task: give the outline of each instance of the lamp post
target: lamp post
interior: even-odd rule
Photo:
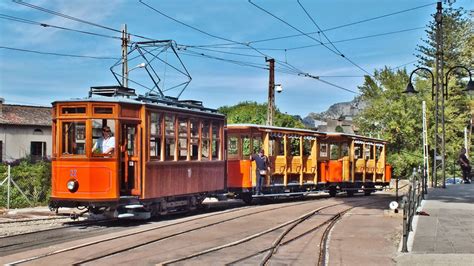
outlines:
[[[448,88],[449,74],[455,69],[460,68],[466,70],[469,74],[469,80],[466,87],[463,91],[469,94],[474,94],[474,82],[472,79],[472,75],[471,71],[467,68],[463,66],[454,66],[447,71],[445,78],[445,88],[443,88],[443,93],[440,95],[438,95],[438,90],[435,91],[434,77],[433,73],[428,68],[420,67],[412,71],[410,75],[409,83],[406,89],[403,93],[414,94],[419,93],[415,89],[412,83],[412,78],[413,74],[419,70],[423,70],[430,73],[432,78],[432,98],[438,99],[438,97],[442,97],[442,100],[448,99]],[[433,177],[435,186],[436,188],[437,180],[437,147],[436,143],[437,139],[437,133],[435,139],[434,151],[433,162],[434,160],[433,167]],[[443,170],[443,188],[446,188],[446,183],[445,174]],[[444,149],[444,145],[443,150],[441,154],[441,159],[443,163],[444,161],[445,154]],[[444,117],[444,108],[442,108],[442,114]],[[444,120],[443,118],[442,124],[444,130]],[[443,133],[442,138],[444,139],[445,130]],[[438,127],[436,122],[436,133]]]
[[[430,73],[432,82],[431,84],[431,88],[432,98],[434,98],[435,96],[435,85],[434,81],[435,81],[432,71],[427,68],[421,67],[419,67],[412,71],[409,78],[409,82],[406,89],[403,93],[409,94],[409,95],[418,93],[415,89],[412,83],[412,78],[415,73],[420,70]],[[422,188],[422,195],[427,194],[427,168],[425,164],[424,167],[423,171]],[[436,159],[437,155],[436,149],[436,145],[434,145],[434,154],[433,159],[434,163],[432,179],[432,187],[433,185],[433,179],[436,175]],[[425,134],[423,131],[423,136],[425,136]],[[436,96],[437,98],[437,90],[436,92]]]

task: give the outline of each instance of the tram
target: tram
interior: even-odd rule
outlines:
[[[91,87],[88,98],[53,102],[53,134],[52,189],[50,207],[84,207],[93,213],[106,213],[111,216],[121,218],[144,218],[173,211],[196,208],[209,193],[221,193],[226,190],[225,175],[224,132],[225,117],[215,110],[203,107],[201,102],[193,101],[178,101],[177,99],[137,96],[133,89],[115,86]],[[96,148],[104,144],[106,140],[112,148],[106,151]]]

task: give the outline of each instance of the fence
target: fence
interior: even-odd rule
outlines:
[[[11,184],[15,185],[14,186],[21,194],[26,200],[29,204],[30,206],[34,206],[25,194],[13,179],[11,175],[11,167],[9,164],[7,167],[7,175],[5,179],[0,183],[0,186],[3,186],[6,182],[7,188],[7,209],[10,209],[11,195]]]
[[[416,213],[417,208],[420,206],[422,199],[424,199],[424,194],[426,194],[426,178],[424,178],[420,171],[417,172],[415,168],[411,177],[409,188],[407,194],[404,196],[402,201],[403,205],[403,227],[402,252],[408,252],[407,242],[409,233],[413,231],[412,225],[413,219]]]

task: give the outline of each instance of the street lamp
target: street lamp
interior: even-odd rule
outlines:
[[[469,81],[466,87],[463,91],[469,94],[474,94],[474,82],[472,79],[472,75],[471,71],[467,68],[463,66],[454,66],[448,70],[445,76],[445,84],[444,93],[440,96],[444,99],[448,99],[448,87],[449,75],[451,71],[458,68],[465,69],[469,74]],[[436,94],[434,90],[435,85],[433,72],[428,69],[423,67],[419,67],[411,72],[409,82],[406,89],[403,93],[414,94],[419,93],[415,89],[412,83],[412,78],[413,74],[419,70],[423,70],[430,73],[432,78],[432,99],[436,96],[438,96],[436,91]],[[433,177],[435,181],[434,184],[436,188],[437,185],[437,176],[436,172],[437,164],[436,166],[437,156],[437,147],[436,143],[437,139],[435,139],[434,151],[433,162],[434,160],[433,171]],[[447,187],[446,186],[446,178],[443,172],[443,188]],[[444,150],[441,155],[441,160],[444,161],[444,155],[445,157]],[[443,129],[442,135],[442,139],[446,138],[445,137],[445,133]],[[442,120],[443,127],[444,129],[444,120]],[[445,108],[442,108],[443,113]]]
[[[144,62],[141,63],[125,72],[126,75],[124,81],[124,87],[128,87],[128,80],[129,80],[128,76],[130,72],[136,69],[140,68],[144,68],[146,67],[146,63],[142,63]]]
[[[415,89],[412,83],[412,78],[415,73],[420,70],[430,73],[432,79],[431,87],[432,97],[433,99],[435,95],[434,86],[435,88],[434,77],[432,71],[427,68],[421,67],[419,67],[412,71],[409,78],[409,82],[406,89],[403,93],[405,93],[409,95],[412,95],[418,93]],[[422,190],[422,195],[427,194],[427,173],[426,168],[424,169],[423,169]],[[437,160],[436,151],[436,146],[435,144],[434,157],[434,163],[432,179],[436,174],[436,158]]]

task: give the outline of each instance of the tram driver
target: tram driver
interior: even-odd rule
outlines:
[[[92,148],[93,153],[106,154],[113,154],[115,147],[115,138],[112,133],[110,127],[106,126],[105,125],[102,129],[102,137],[101,137],[94,143],[93,150]]]

